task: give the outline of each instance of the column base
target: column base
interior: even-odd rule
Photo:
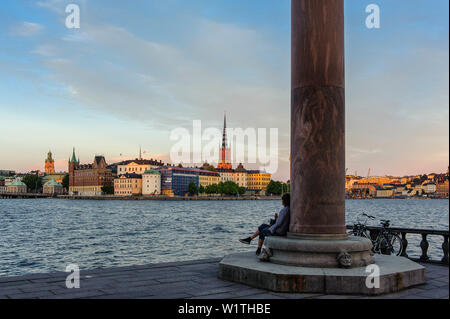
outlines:
[[[271,236],[266,238],[265,242],[265,246],[271,253],[270,262],[278,264],[305,267],[336,268],[353,268],[365,266],[373,263],[372,248],[372,242],[366,238],[353,236],[347,238],[347,234],[343,235],[310,235],[294,234],[288,234],[288,237]],[[300,238],[309,238],[307,239],[298,239]],[[335,238],[335,240],[330,239]]]
[[[260,261],[253,252],[228,255],[219,263],[219,278],[225,280],[275,292],[294,293],[354,294],[371,295],[377,295],[396,292],[406,288],[425,283],[425,268],[418,264],[404,257],[378,255],[374,255],[374,262],[379,268],[379,286],[373,287],[367,284],[369,274],[364,267],[347,269],[341,268],[321,268],[303,267],[283,265]]]

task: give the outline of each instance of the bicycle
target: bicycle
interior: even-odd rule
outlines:
[[[401,239],[398,234],[394,232],[389,229],[390,224],[390,220],[380,220],[381,228],[377,235],[377,237],[373,240],[368,232],[367,223],[368,219],[373,219],[374,221],[375,217],[364,213],[361,215],[366,218],[364,222],[359,221],[353,225],[353,229],[348,233],[351,235],[368,238],[372,242],[373,246],[372,251],[375,253],[387,255],[394,255],[398,256],[401,255],[403,248],[403,243]]]

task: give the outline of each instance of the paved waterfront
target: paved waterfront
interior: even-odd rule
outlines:
[[[423,299],[449,298],[449,267],[431,264],[423,264],[426,268],[427,284],[415,287],[401,292],[377,297],[357,296],[342,296],[315,294],[293,294],[277,293],[249,287],[239,284],[218,280],[218,263],[221,259],[206,259],[193,261],[154,264],[115,268],[81,271],[81,287],[77,289],[66,289],[65,284],[67,273],[37,274],[16,277],[0,278],[0,299],[60,299],[77,298],[102,299],[109,298],[182,299],[240,298],[249,299],[308,299],[365,298],[377,299],[382,298]]]

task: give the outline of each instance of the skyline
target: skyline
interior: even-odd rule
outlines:
[[[191,1],[187,4],[181,1],[171,0],[161,4],[156,1],[136,1],[133,7],[120,3],[81,1],[48,0],[35,2],[21,1],[5,4],[0,16],[0,108],[3,128],[7,133],[0,138],[0,168],[26,171],[42,168],[46,153],[51,149],[55,157],[56,170],[67,169],[67,159],[75,145],[82,162],[91,162],[95,154],[103,154],[109,163],[120,160],[119,154],[135,159],[139,145],[148,152],[146,156],[167,162],[169,134],[174,127],[190,127],[193,120],[200,120],[207,125],[221,129],[223,111],[227,110],[229,127],[279,127],[279,169],[273,179],[288,179],[289,131],[290,1],[249,1],[245,3],[234,1]],[[347,166],[350,174],[356,171],[362,176],[370,168],[374,175],[411,175],[445,171],[448,166],[448,1],[409,1],[404,0],[393,3],[387,1],[346,2],[346,54]],[[64,27],[64,8],[67,3],[78,3],[81,8],[81,30],[69,30]],[[381,8],[381,30],[365,29],[365,6],[376,2]]]

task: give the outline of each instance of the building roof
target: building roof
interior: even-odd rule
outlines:
[[[145,175],[161,175],[161,173],[155,170],[153,170],[149,169],[151,170],[147,170],[142,174]]]
[[[144,159],[135,159],[133,160],[128,160],[117,163],[115,164],[118,165],[128,165],[131,163],[135,163],[139,165],[149,165],[160,166],[164,166],[164,162],[163,164],[162,161],[158,161],[151,159],[150,160]]]
[[[7,186],[25,186],[27,185],[18,179],[16,179]]]
[[[142,177],[141,175],[134,173],[124,173],[126,174],[122,174],[118,177],[120,178],[139,179],[143,178]]]
[[[53,178],[52,179],[44,184],[44,187],[53,187],[51,186],[57,187],[61,187],[63,186],[59,183]]]

